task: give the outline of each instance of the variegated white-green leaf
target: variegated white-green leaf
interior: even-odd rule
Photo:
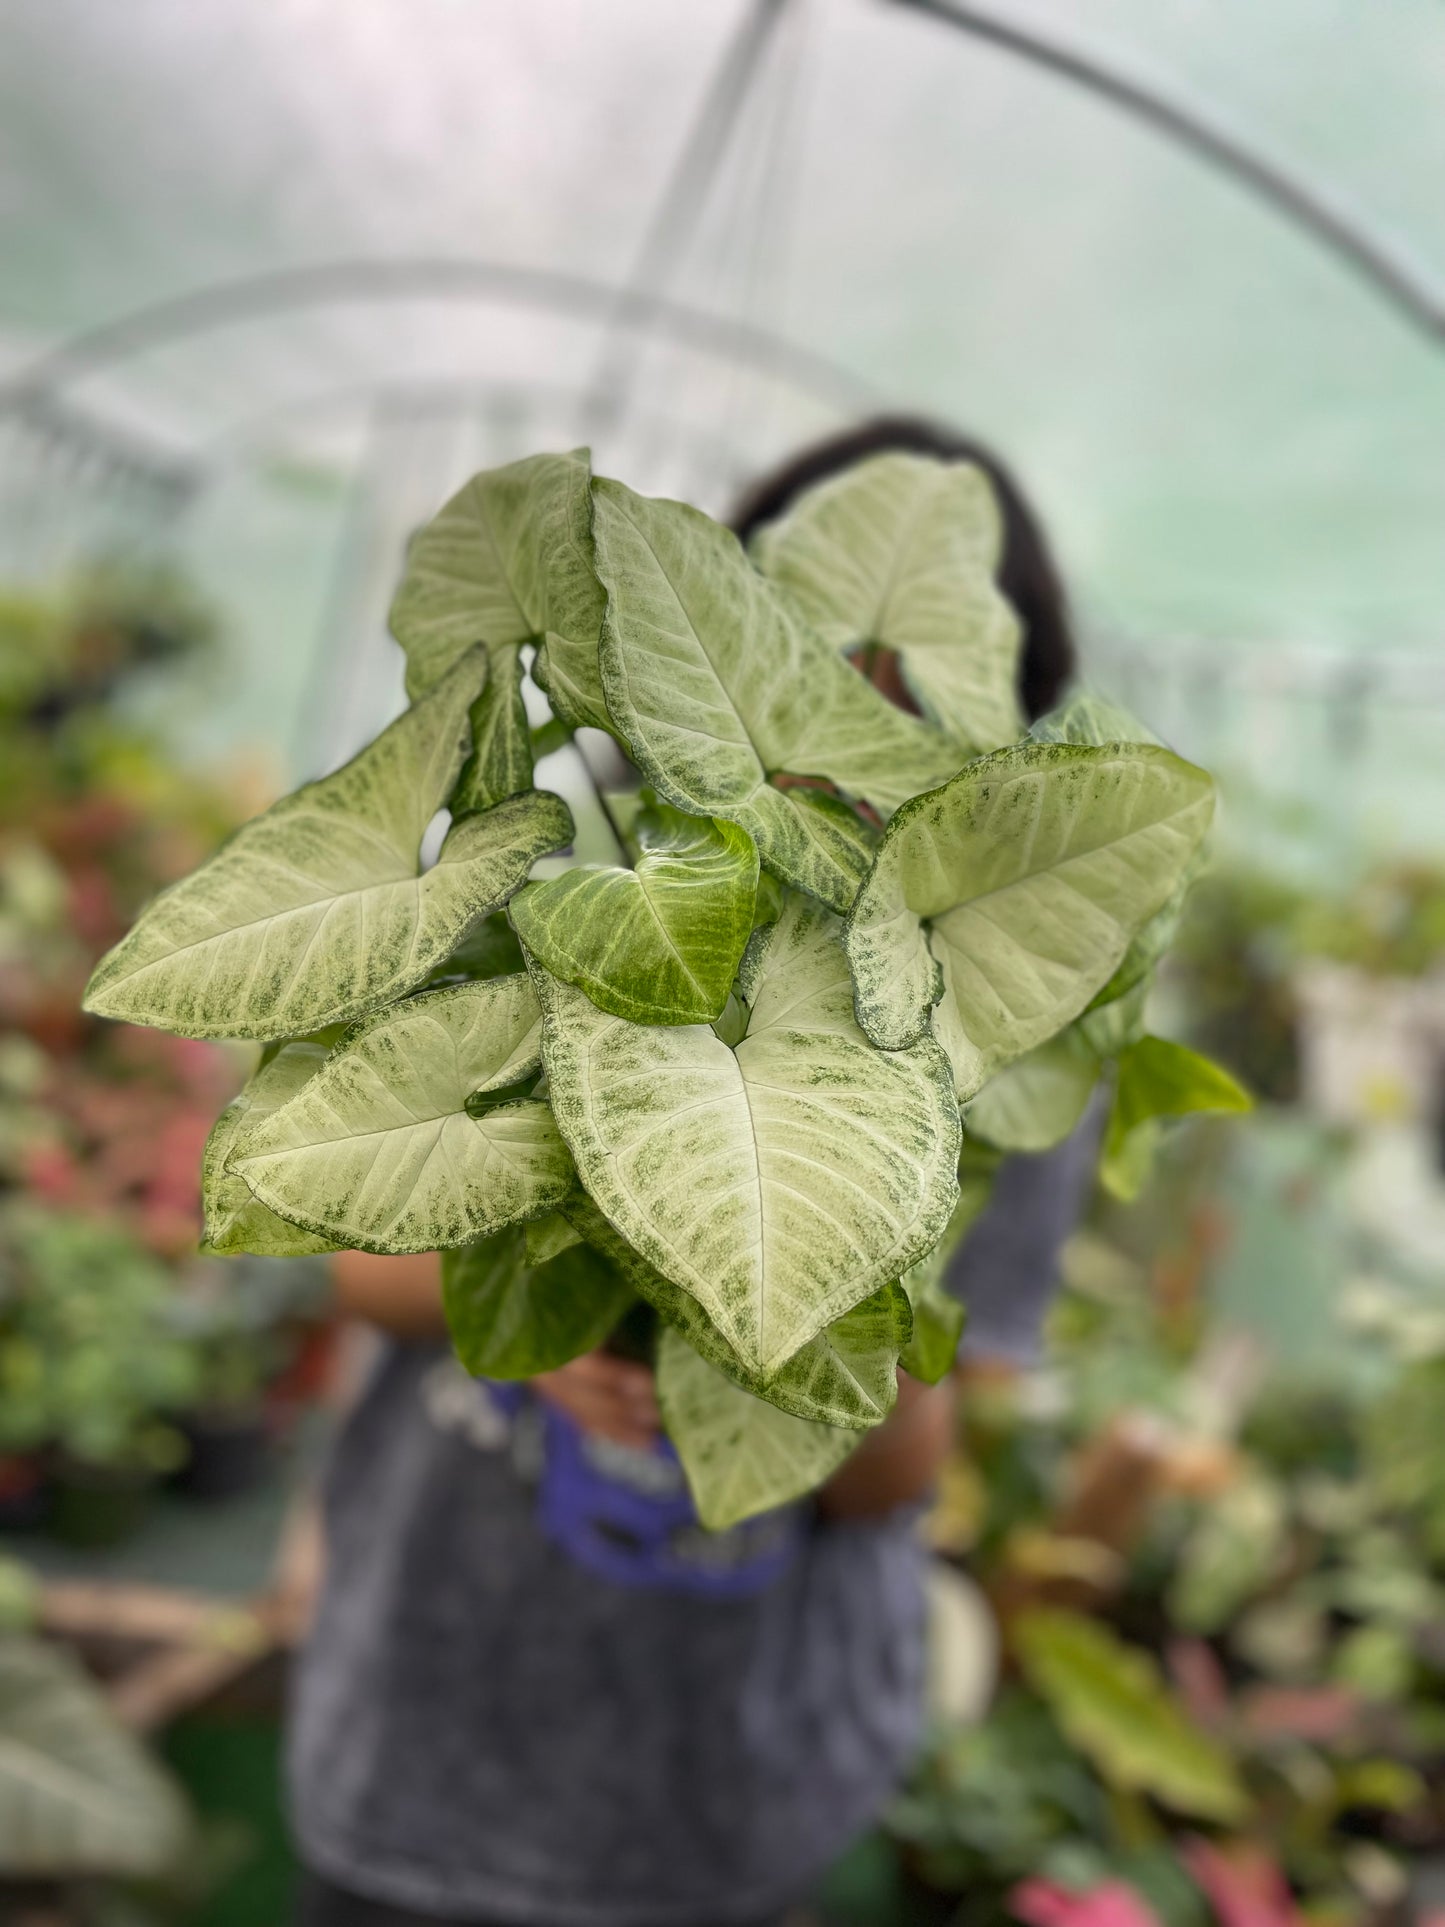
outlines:
[[[695,813],[726,817],[750,832],[769,868],[807,888],[795,854],[800,828],[794,812],[768,779],[781,773],[822,778],[886,811],[957,767],[960,752],[935,728],[894,708],[822,641],[747,560],[734,536],[707,517],[681,504],[639,497],[616,482],[594,483],[596,562],[609,596],[600,655],[608,708],[640,768],[666,799]]]
[[[1133,937],[1117,969],[1092,1001],[1090,1011],[1098,1011],[1151,981],[1156,966],[1175,940],[1191,890],[1208,858],[1208,841],[1201,843],[1173,891],[1162,907]]]
[[[546,1103],[532,1100],[478,1104],[489,1093],[505,1093],[537,1070],[541,1019],[528,978],[518,975],[428,992],[379,1015],[352,1035],[286,1105],[240,1133],[229,1163],[262,1201],[284,1217],[342,1245],[381,1252],[416,1252],[460,1246],[555,1207],[572,1187],[572,1166]]]
[[[836,918],[794,896],[778,922],[753,937],[739,979],[748,1030],[733,1048],[708,1027],[641,1027],[601,1012],[579,991],[535,973],[545,1012],[544,1051],[552,1103],[587,1190],[623,1237],[658,1271],[696,1298],[748,1371],[771,1376],[817,1332],[907,1269],[939,1237],[957,1196],[958,1123],[945,1060],[930,1039],[896,1054],[876,1051],[857,1026]]]
[[[391,608],[391,630],[408,655],[407,688],[414,695],[431,687],[469,646],[483,641],[496,650],[510,644],[545,643],[547,689],[559,714],[569,721],[608,726],[597,667],[597,641],[605,597],[592,567],[589,460],[585,449],[538,456],[474,476],[412,540],[403,584]]]
[[[658,1349],[657,1389],[664,1425],[681,1461],[700,1521],[707,1529],[721,1531],[799,1498],[827,1480],[858,1444],[859,1433],[798,1418],[742,1389],[697,1353],[679,1331],[664,1326]]]
[[[1070,697],[1060,706],[1034,722],[1029,731],[1030,740],[1044,743],[1064,743],[1100,746],[1116,743],[1143,743],[1161,746],[1161,739],[1127,709],[1090,691],[1080,691]]]
[[[507,643],[491,651],[491,670],[486,686],[471,708],[472,748],[448,804],[454,819],[488,810],[505,799],[532,789],[533,773],[531,738],[522,691],[521,646]]]
[[[208,1137],[202,1159],[203,1251],[220,1255],[247,1253],[275,1257],[310,1255],[335,1249],[330,1242],[283,1219],[259,1201],[243,1179],[225,1168],[242,1126],[271,1114],[291,1099],[327,1060],[327,1046],[304,1039],[288,1042],[256,1072],[243,1089],[220,1114]]]
[[[877,846],[877,835],[842,798],[812,788],[791,785],[785,788],[770,787],[759,794],[758,806],[769,818],[770,862],[779,875],[843,915],[851,906],[870,869]]]
[[[599,1008],[639,1023],[671,1025],[712,1021],[723,1010],[752,927],[758,876],[757,850],[749,835],[731,823],[690,816],[665,808],[640,812],[635,827],[640,853],[635,869],[588,865],[525,887],[511,902],[511,920],[522,940],[551,975],[581,988]]]
[[[998,1071],[963,1108],[964,1125],[969,1134],[1000,1150],[1024,1154],[1038,1154],[1062,1142],[1080,1122],[1100,1074],[1099,1058],[1075,1025]]]
[[[486,658],[478,651],[342,770],[294,793],[241,829],[208,863],[154,900],[127,937],[100,962],[86,993],[86,1008],[97,1014],[205,1037],[286,1038],[363,1016],[415,988],[452,952],[472,924],[512,895],[536,857],[568,841],[571,818],[561,799],[535,791],[453,825],[431,870],[418,874],[421,835],[452,789],[469,737],[466,711]]]
[[[896,1400],[898,1354],[909,1341],[913,1322],[908,1294],[898,1285],[887,1285],[818,1333],[769,1378],[747,1367],[693,1297],[655,1269],[623,1240],[584,1192],[578,1192],[564,1208],[587,1241],[609,1255],[629,1279],[634,1289],[707,1360],[736,1384],[797,1417],[856,1430],[879,1424]]]
[[[860,1022],[877,1044],[896,1049],[924,1033],[935,996],[934,1032],[950,1056],[960,1099],[971,1097],[997,1070],[1058,1032],[1080,1013],[1116,969],[1134,935],[1168,900],[1207,830],[1214,803],[1208,775],[1167,751],[1151,745],[1084,746],[1023,743],[974,762],[948,783],[904,806],[888,828],[872,873],[849,917],[847,938]]]
[[[552,1370],[604,1343],[634,1295],[628,1280],[608,1258],[583,1242],[555,1212],[536,1222],[514,1225],[478,1243],[442,1253],[443,1305],[454,1348],[463,1366],[474,1375],[503,1380],[524,1378]]]
[[[876,644],[898,654],[905,680],[924,713],[973,754],[1016,741],[1024,727],[1017,690],[1020,627],[994,581],[1002,544],[1000,517],[989,480],[978,467],[898,451],[878,455],[806,492],[784,518],[759,532],[752,551],[763,571],[790,593],[823,639],[842,651]]]

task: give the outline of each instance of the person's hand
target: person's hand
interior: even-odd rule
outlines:
[[[535,1376],[530,1382],[534,1390],[554,1406],[568,1414],[585,1432],[603,1436],[620,1444],[641,1449],[649,1449],[661,1426],[652,1371],[648,1367],[598,1350],[582,1356],[553,1371]]]

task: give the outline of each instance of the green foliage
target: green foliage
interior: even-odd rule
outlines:
[[[951,781],[897,810],[872,872],[849,916],[848,950],[857,985],[859,1018],[875,1044],[898,1050],[932,1027],[952,1061],[959,1098],[971,1098],[993,1073],[1056,1034],[1085,1008],[1121,962],[1132,938],[1167,901],[1198,848],[1212,815],[1212,787],[1203,772],[1151,744],[1102,746],[1027,743],[998,751],[965,766]]]
[[[759,861],[752,839],[731,824],[685,816],[674,810],[651,808],[640,812],[633,829],[639,852],[635,868],[584,866],[547,881],[526,884],[512,901],[511,920],[527,948],[550,975],[580,987],[598,1008],[640,1024],[690,1024],[710,1022],[722,1014],[752,929]]]
[[[1164,1682],[1151,1655],[1126,1644],[1101,1625],[1079,1614],[1040,1608],[1021,1617],[1014,1627],[1015,1646],[1026,1678],[1048,1706],[1071,1741],[1092,1760],[1107,1781],[1122,1790],[1148,1792],[1179,1813],[1220,1821],[1238,1820],[1245,1810],[1245,1795],[1229,1757],[1216,1742],[1193,1725]]]
[[[168,1269],[125,1234],[111,1227],[27,1206],[12,1206],[0,1227],[0,1450],[23,1451],[54,1445],[83,1463],[162,1469],[184,1455],[168,1417],[193,1402],[200,1383],[199,1360],[171,1319],[175,1289]]]
[[[470,1373],[500,1380],[518,1379],[554,1369],[602,1343],[614,1329],[634,1294],[630,1282],[615,1263],[581,1239],[564,1218],[550,1216],[510,1227],[478,1243],[445,1253],[443,1263],[444,1305],[457,1356]]]
[[[824,639],[845,652],[884,648],[897,654],[907,684],[927,715],[973,754],[1015,741],[1022,731],[1017,690],[1018,622],[993,582],[1001,547],[1000,517],[987,478],[969,463],[946,464],[912,455],[881,454],[809,491],[783,520],[759,532],[754,549],[760,568],[789,592]]]
[[[477,1372],[526,1376],[599,1342],[635,1293],[659,1315],[662,1406],[705,1520],[720,1524],[807,1490],[892,1408],[900,1357],[929,1379],[949,1369],[960,1316],[937,1285],[942,1260],[984,1197],[992,1146],[1036,1147],[1068,1131],[1112,1046],[1069,1030],[1175,902],[1211,813],[1209,780],[1101,705],[1063,712],[1052,740],[1019,741],[1017,624],[992,582],[999,526],[983,477],[967,466],[889,457],[804,498],[750,559],[727,531],[695,510],[592,477],[586,452],[536,457],[472,479],[414,539],[391,623],[406,656],[409,709],[343,769],[284,798],[152,905],[94,973],[88,1009],[201,1037],[248,1037],[271,1047],[259,1071],[214,1127],[204,1163],[208,1243],[215,1252],[313,1252],[332,1246],[446,1253],[446,1302],[460,1356]],[[608,805],[629,849],[617,866],[531,868],[573,835],[566,806],[534,785],[534,763],[585,724],[608,731],[648,788]],[[894,707],[847,657],[895,658],[924,714]],[[440,809],[452,819],[436,863],[418,870],[423,833]],[[529,669],[555,716],[533,731],[522,696]],[[961,1096],[975,1137],[960,1193]]]
[[[0,1876],[15,1880],[109,1876],[152,1877],[167,1872],[186,1848],[189,1821],[179,1792],[140,1742],[119,1724],[102,1695],[68,1653],[42,1641],[12,1634],[0,1637]]]
[[[1183,1045],[1157,1037],[1144,1036],[1122,1048],[1118,1056],[1114,1100],[1105,1141],[1101,1177],[1107,1188],[1125,1200],[1136,1195],[1146,1175],[1159,1120],[1206,1112],[1243,1113],[1252,1108],[1252,1099],[1233,1077],[1220,1066]]]

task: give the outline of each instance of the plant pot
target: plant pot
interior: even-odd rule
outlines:
[[[0,1454],[0,1532],[29,1530],[43,1524],[49,1507],[49,1492],[44,1459],[37,1453]]]
[[[154,1476],[147,1468],[127,1463],[111,1464],[94,1463],[59,1454],[53,1463],[47,1524],[53,1536],[69,1545],[98,1548],[119,1545],[134,1536],[145,1520],[154,1486]]]
[[[228,1500],[254,1488],[263,1481],[271,1466],[272,1440],[263,1406],[193,1412],[177,1424],[187,1444],[188,1457],[172,1478],[175,1489],[193,1498],[206,1501]]]

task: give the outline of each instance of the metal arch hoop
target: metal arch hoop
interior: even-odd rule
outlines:
[[[1102,98],[1225,173],[1354,270],[1378,294],[1434,340],[1445,343],[1445,288],[1397,247],[1331,195],[1246,142],[1190,100],[1119,66],[1112,56],[1053,35],[1002,10],[970,0],[892,0],[935,21],[1007,51]]]
[[[618,310],[621,289],[595,278],[488,261],[429,257],[392,260],[346,260],[295,269],[270,271],[163,300],[80,334],[46,352],[0,387],[0,410],[16,409],[150,349],[254,317],[333,303],[418,299],[484,300],[606,318],[619,328],[669,336],[708,355],[746,360],[767,375],[836,407],[877,407],[881,394],[871,383],[822,354],[758,326],[667,298],[650,298],[644,309]]]
[[[585,385],[459,377],[382,379],[341,385],[260,410],[226,425],[200,452],[209,458],[251,444],[277,423],[327,413],[367,403],[384,407],[397,405],[414,414],[444,414],[461,404],[477,407],[506,404],[576,411],[589,395]],[[727,438],[696,424],[684,423],[692,441],[721,465],[739,465],[744,452]],[[645,423],[654,417],[634,412],[635,418]]]

